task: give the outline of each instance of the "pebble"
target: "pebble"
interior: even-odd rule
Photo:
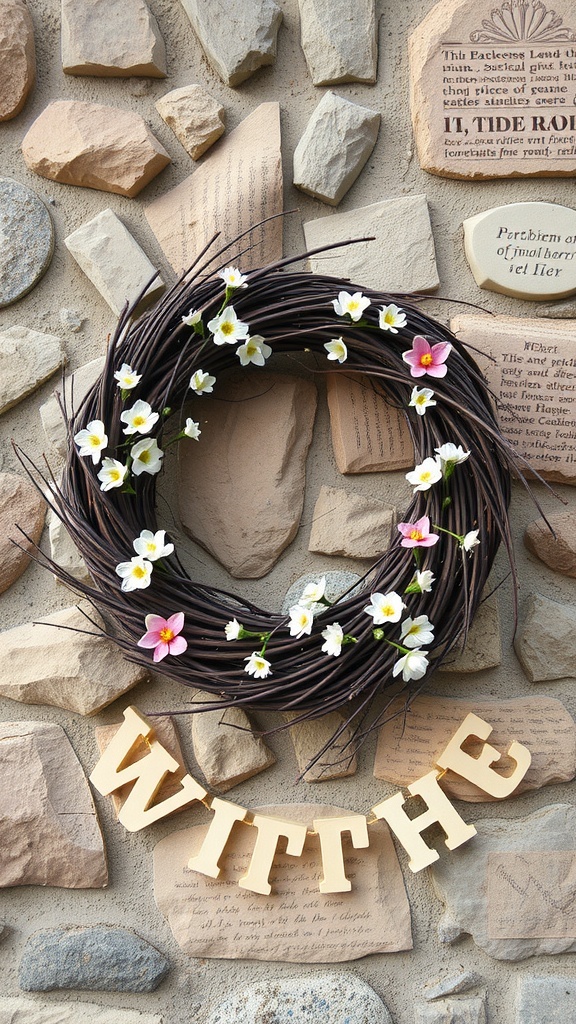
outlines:
[[[392,1024],[392,1019],[385,1005],[373,989],[356,975],[317,970],[311,978],[306,976],[286,980],[279,978],[268,981],[262,981],[246,988],[222,1002],[208,1017],[207,1024],[259,1024],[339,1024]]]
[[[526,675],[530,682],[544,682],[565,678],[576,678],[576,608],[570,604],[563,604],[535,593],[528,598],[514,643],[515,652]]]
[[[85,320],[74,310],[66,308],[61,308],[59,312],[59,320],[63,327],[73,333],[79,333]]]
[[[97,9],[85,0],[62,0],[61,42],[62,66],[65,73],[72,75],[86,75],[106,77],[150,76],[156,78],[166,78],[166,54],[164,42],[156,20],[143,0],[107,0],[105,16],[95,16]]]
[[[35,83],[36,69],[33,21],[24,0],[0,0],[0,52],[1,56],[0,67],[0,122],[13,118],[23,109],[29,94]]]
[[[293,164],[293,182],[296,187],[308,194],[333,206],[338,204],[357,178],[373,150],[379,132],[381,116],[375,111],[352,102],[328,91],[323,97],[309,119],[307,126],[295,149]]]
[[[183,6],[210,63],[226,85],[234,87],[242,83],[261,67],[275,63],[278,30],[282,19],[282,11],[273,0],[230,0],[226,2],[225,26],[214,15],[213,0],[182,0]]]
[[[0,414],[11,408],[30,394],[55,373],[66,362],[61,338],[21,326],[13,326],[0,332]]]
[[[571,577],[576,577],[576,512],[572,509],[567,511],[549,515],[546,522],[541,518],[530,523],[524,534],[524,544],[529,551],[555,572]]]
[[[226,792],[240,783],[266,769],[276,762],[275,756],[262,740],[253,733],[249,718],[241,708],[231,708],[197,713],[192,716],[192,736],[195,759],[208,785],[222,792]],[[216,699],[213,695],[196,691],[193,703],[212,703]]]
[[[300,14],[301,44],[314,86],[351,82],[375,83],[377,68],[377,29],[375,0],[358,0],[352,8],[348,0],[298,0]]]
[[[54,228],[48,208],[36,193],[20,183],[8,178],[0,178],[0,235],[2,242],[0,249],[0,309],[17,301],[29,292],[43,276],[51,262],[54,246]]]
[[[22,574],[30,563],[30,553],[34,551],[36,544],[40,541],[46,513],[46,505],[41,495],[27,478],[11,473],[0,473],[0,593],[6,591]],[[18,525],[27,532],[29,540],[20,533]]]
[[[486,1001],[484,996],[452,999],[446,999],[430,1002],[415,1004],[415,1024],[486,1024]]]
[[[315,505],[309,543],[309,551],[333,556],[338,555],[362,559],[375,558],[384,553],[390,546],[395,519],[395,509],[388,508],[381,500],[364,494],[352,493],[343,489],[322,485]]]
[[[26,943],[19,966],[19,983],[22,990],[40,992],[67,989],[137,992],[150,992],[155,990],[169,971],[169,962],[161,953],[142,938],[122,928],[99,926],[95,927],[62,928],[41,931],[31,936]]]
[[[435,979],[424,986],[423,996],[426,1000],[430,1001],[467,991],[472,988],[482,984],[483,980],[476,972],[464,970],[455,975],[449,975],[439,981]]]
[[[200,85],[194,84],[173,90],[157,100],[155,106],[161,116],[172,130],[192,159],[197,160],[210,148],[225,131],[225,108]]]

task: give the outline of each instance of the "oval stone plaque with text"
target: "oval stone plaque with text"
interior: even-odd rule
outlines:
[[[576,293],[576,210],[549,203],[532,202],[511,204],[486,211],[464,221],[465,252],[476,282],[482,288],[517,297],[534,300],[560,298]]]
[[[455,178],[484,178],[529,176],[568,176],[576,174],[576,9],[573,0],[554,0],[554,9],[542,0],[469,0],[440,0],[410,37],[411,102],[414,131],[421,167],[429,172]]]

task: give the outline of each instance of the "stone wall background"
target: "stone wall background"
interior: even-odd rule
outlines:
[[[154,101],[169,90],[195,81],[205,86],[226,108],[228,133],[263,100],[278,100],[281,107],[286,209],[300,210],[285,223],[285,254],[305,249],[301,221],[332,215],[332,209],[291,187],[292,153],[324,89],[312,86],[300,47],[296,0],[279,0],[284,13],[276,62],[234,90],[224,86],[206,59],[178,0],[148,0],[168,46],[168,79],[106,79],[64,76],[59,60],[60,16],[58,0],[29,0],[34,22],[38,70],[36,88],[19,117],[0,125],[1,173],[28,185],[48,200],[56,229],[56,251],[47,274],[27,297],[0,312],[0,328],[19,324],[63,337],[71,370],[102,353],[114,325],[111,312],[64,247],[63,237],[108,206],[117,213],[154,263],[170,278],[169,268],[143,214],[144,205],[182,180],[193,168],[190,159],[155,110]],[[81,993],[83,1001],[162,1013],[165,1024],[203,1023],[224,994],[238,993],[254,981],[313,976],[320,969],[313,965],[188,959],[177,946],[153,901],[152,849],[161,837],[199,821],[204,813],[193,809],[132,836],[114,822],[111,800],[97,800],[109,860],[110,882],[107,890],[67,890],[34,886],[0,890],[0,918],[10,929],[0,948],[3,995],[19,996],[17,969],[26,938],[38,929],[63,925],[107,924],[129,927],[166,954],[174,969],[154,994]],[[380,2],[378,84],[333,86],[337,94],[382,112],[382,124],[377,144],[363,171],[338,208],[339,212],[387,198],[425,193],[429,200],[441,287],[425,309],[444,320],[463,309],[457,302],[477,303],[490,312],[520,316],[576,317],[576,302],[530,303],[478,290],[465,260],[461,221],[491,206],[532,199],[575,205],[572,179],[499,180],[471,183],[431,177],[420,170],[414,151],[408,103],[407,37],[432,5],[432,1]],[[25,132],[51,99],[89,99],[137,111],[145,118],[174,161],[135,200],[40,179],[26,168],[19,147]],[[453,948],[440,942],[435,931],[443,909],[426,872],[414,876],[404,871],[413,917],[413,952],[373,956],[336,968],[368,981],[383,998],[396,1024],[409,1024],[414,1018],[413,1001],[429,980],[465,969],[477,971],[488,989],[489,1021],[513,1022],[516,978],[552,974],[568,978],[574,966],[570,954],[511,963],[492,960],[467,937]],[[288,735],[278,733],[270,742],[278,758],[277,765],[234,790],[231,798],[249,806],[315,800],[363,812],[395,788],[372,778],[374,742],[362,748],[357,775],[313,787],[302,782],[292,785],[297,769]],[[28,706],[0,699],[2,722],[29,720],[62,725],[88,775],[98,757],[93,726],[118,721],[125,703],[135,702],[142,711],[177,709],[185,697],[181,688],[159,676],[91,719],[46,706]],[[511,647],[513,627],[510,591],[504,587],[500,595],[504,657],[499,668],[470,676],[438,675],[430,691],[446,696],[511,697],[536,693],[560,699],[575,716],[574,682],[531,685],[524,676]],[[0,616],[3,630],[70,604],[70,595],[33,564],[0,599]],[[516,486],[512,510],[519,572],[521,607],[533,591],[568,604],[574,596],[574,581],[552,573],[523,548],[522,532],[538,511]],[[53,380],[0,419],[3,470],[21,472],[10,443],[13,437],[37,463],[46,448],[37,408],[53,391]],[[330,448],[327,411],[321,403],[310,460],[303,524],[308,524],[321,483],[378,494],[373,478],[339,478]],[[286,588],[305,570],[324,571],[327,559],[307,555],[308,526],[303,525],[296,542],[268,577],[258,583],[233,585],[259,602],[280,605]],[[573,783],[529,793],[501,804],[464,805],[463,815],[468,821],[523,816],[554,802],[575,803]],[[60,308],[74,309],[84,321],[80,333],[66,332],[59,319]],[[194,774],[189,721],[179,725],[187,763]],[[77,1000],[77,992],[33,996],[39,1004]],[[545,510],[561,510],[556,498],[539,486],[535,488]],[[259,726],[275,728],[279,718],[256,716]],[[558,487],[559,496],[574,506],[574,492]],[[384,481],[390,494],[402,480],[402,474]],[[348,565],[344,560],[330,560],[330,568]]]

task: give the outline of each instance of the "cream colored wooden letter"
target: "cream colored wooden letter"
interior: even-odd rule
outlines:
[[[235,822],[245,820],[247,810],[240,806],[214,797],[211,805],[214,815],[199,852],[189,860],[188,867],[210,877],[217,878],[220,872],[219,860],[223,853]]]
[[[345,831],[350,833],[352,844],[355,849],[369,847],[369,839],[366,818],[360,815],[353,814],[348,816],[314,819],[313,828],[319,835],[324,876],[318,886],[321,893],[349,892],[352,887],[350,880],[346,878],[342,845],[342,835]]]
[[[271,886],[268,880],[280,836],[287,838],[286,853],[296,857],[300,856],[303,850],[307,833],[306,825],[291,821],[287,821],[261,815],[255,813],[253,822],[258,828],[256,841],[247,873],[239,879],[238,885],[242,888],[268,896],[271,892]]]
[[[487,740],[493,730],[489,724],[475,714],[469,713],[436,762],[442,769],[450,769],[474,784],[493,797],[500,799],[507,797],[514,791],[528,770],[531,762],[531,755],[528,748],[514,740],[507,751],[507,755],[516,761],[516,767],[511,775],[505,777],[494,771],[490,766],[501,758],[501,754],[493,747],[486,743],[476,759],[461,749],[465,741],[471,737],[476,737],[483,741]]]

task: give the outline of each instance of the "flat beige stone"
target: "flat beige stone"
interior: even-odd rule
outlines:
[[[141,116],[131,111],[96,103],[68,100],[58,100],[50,103],[32,124],[22,142],[22,150],[27,166],[41,176],[63,183],[102,190],[129,197],[136,196],[170,161],[170,157],[152,133]]]
[[[403,412],[389,405],[381,395],[376,392],[368,378],[347,373],[335,372],[327,375],[327,395],[330,417],[332,444],[338,470],[344,474],[364,473],[414,468],[414,447]]]
[[[576,210],[551,203],[532,202],[528,203],[515,203],[485,211],[463,222],[466,256],[476,282],[482,288],[508,295],[533,300],[557,299],[573,294],[576,290]]]
[[[547,522],[541,518],[530,523],[526,529],[524,536],[524,543],[527,549],[551,569],[556,572],[572,578],[576,577],[576,514],[573,509],[557,513],[547,516]]]
[[[289,730],[299,770],[306,783],[320,782],[355,775],[358,761],[353,753],[353,746],[346,748],[346,743],[352,743],[353,733],[349,727],[345,727],[340,736],[334,740],[335,732],[340,729],[344,722],[343,716],[338,712],[333,712],[318,718],[300,722],[295,721],[299,716],[299,712],[284,712],[284,721],[292,723]],[[309,768],[311,760],[326,747],[319,761]]]
[[[573,343],[576,321],[559,319],[535,319],[467,314],[454,317],[450,323],[451,330],[460,340],[476,349],[473,354],[498,402],[498,420],[504,435],[527,460],[531,468],[550,481],[572,484],[576,483],[576,463],[573,450],[576,437],[576,385],[574,347]]]
[[[0,122],[14,118],[23,108],[29,94],[35,83],[36,69],[33,22],[26,4],[23,0],[0,0]]]
[[[559,679],[576,678],[576,607],[572,604],[566,604],[551,600],[539,594],[532,594],[528,599],[518,631],[514,639],[514,648],[527,678],[533,683],[546,682]]]
[[[39,412],[42,425],[47,441],[62,457],[66,457],[68,440],[67,426],[62,414],[57,395],[60,394],[65,403],[68,415],[79,408],[84,398],[100,376],[104,367],[105,359],[103,355],[79,367],[65,379],[64,388],[58,387],[52,397],[40,406]]]
[[[306,246],[310,250],[337,242],[367,237],[375,239],[310,257],[310,269],[315,272],[352,280],[365,288],[398,293],[434,291],[439,285],[433,236],[426,195],[410,195],[382,201],[304,223]]]
[[[83,1024],[163,1024],[165,1018],[159,1014],[77,1001],[67,1002],[57,1002],[50,999],[49,1003],[22,997],[0,997],[0,1024],[77,1024],[81,1020]]]
[[[0,594],[5,591],[23,574],[30,562],[29,553],[33,552],[36,544],[40,541],[46,513],[46,505],[41,495],[27,478],[11,473],[0,473]],[[18,527],[25,531],[29,539],[22,534]]]
[[[62,66],[65,73],[73,75],[88,75],[106,77],[146,76],[157,78],[166,78],[166,55],[164,42],[156,20],[143,0],[61,0],[61,34]]]
[[[66,362],[61,338],[21,326],[12,326],[0,332],[0,413],[4,413],[26,397],[57,371]]]
[[[85,563],[69,532],[53,510],[49,510],[47,517],[50,548],[50,556],[54,562],[77,580],[88,584],[92,581]],[[56,582],[64,584],[56,575]]]
[[[400,786],[405,786],[432,770],[435,761],[469,713],[474,713],[492,726],[493,730],[487,742],[501,752],[502,756],[492,770],[501,774],[510,774],[516,763],[505,754],[514,739],[528,747],[532,756],[530,768],[514,792],[514,796],[543,786],[572,780],[576,773],[576,723],[560,701],[545,697],[516,698],[504,700],[455,699],[440,697],[417,696],[412,702],[407,717],[402,714],[384,724],[379,731],[374,770],[375,777]],[[494,798],[449,769],[439,782],[449,797],[472,802],[493,802]],[[464,748],[472,757],[477,757],[483,745],[480,741],[470,740]],[[402,709],[405,702],[399,697],[386,711],[390,716]]]
[[[304,499],[306,457],[311,441],[316,408],[316,387],[310,382],[293,376],[273,374],[262,369],[250,374],[245,370],[236,373],[218,385],[218,398],[198,396],[189,412],[202,417],[202,444],[179,445],[179,498],[181,522],[187,533],[210,552],[237,578],[259,578],[267,573],[297,533]],[[267,443],[259,448],[258,459],[254,458],[254,438],[265,438]]]
[[[571,104],[572,90],[566,74],[576,30],[576,17],[572,0],[558,0],[552,10],[548,4],[502,3],[495,7],[492,0],[439,0],[409,38],[412,124],[419,158],[423,170],[448,177],[470,179],[536,176],[570,176],[576,173],[576,119]]]
[[[441,671],[456,674],[466,674],[480,671],[498,666],[502,659],[502,649],[498,601],[496,595],[492,594],[484,599],[478,608],[467,636],[464,648],[457,647],[441,665]]]
[[[377,46],[376,0],[359,0],[352,9],[348,0],[299,0],[301,44],[313,84],[317,86],[330,84],[352,82],[374,83],[376,79],[378,51]]]
[[[225,792],[273,765],[276,761],[274,754],[264,742],[252,732],[252,725],[246,713],[240,708],[233,707],[220,710],[204,711],[192,715],[192,736],[195,759],[209,787]],[[194,695],[194,703],[214,703],[214,695],[196,691]]]
[[[282,19],[282,9],[272,0],[226,0],[225,7],[215,8],[212,0],[182,0],[182,4],[199,39],[209,62],[225,84],[231,87],[241,84],[260,68],[274,63],[277,49],[277,35]]]
[[[67,709],[83,715],[94,714],[147,677],[146,669],[123,658],[118,647],[101,635],[92,635],[104,624],[88,602],[81,602],[79,606],[62,609],[35,622],[22,625],[0,633],[0,694],[26,704],[46,704]],[[84,610],[96,624],[92,625],[80,609]]]
[[[177,186],[155,200],[145,210],[145,215],[169,262],[178,273],[189,267],[196,256],[217,232],[221,234],[209,253],[213,253],[262,220],[283,212],[279,103],[274,102],[261,104],[234,129],[193,173]],[[252,246],[241,258],[241,269],[245,271],[273,262],[282,257],[282,218],[278,218],[252,231],[242,239],[241,247]],[[233,247],[225,258],[233,261],[235,251]]]
[[[158,803],[181,791],[181,780],[188,772],[180,744],[179,736],[174,719],[167,715],[161,715],[148,718],[153,727],[155,737],[178,763],[179,768],[166,776],[155,796],[154,803]],[[123,723],[119,722],[95,728],[95,735],[99,750],[101,755]],[[133,783],[127,783],[114,792],[111,797],[117,817],[124,803],[133,787]],[[130,752],[130,764],[137,761],[148,755],[149,747],[142,737],[133,747]],[[166,817],[179,813],[184,808],[179,808]]]
[[[391,540],[396,511],[386,506],[384,502],[375,497],[352,493],[343,489],[322,485],[315,505],[309,543],[309,550],[316,553],[359,558],[376,558],[387,550]]]
[[[101,888],[107,885],[108,878],[103,841],[89,787],[81,766],[63,729],[56,724],[20,721],[0,723],[0,886],[33,885],[49,885],[70,888]]]
[[[390,833],[383,821],[370,827],[370,848],[353,850],[344,838],[345,862],[353,857],[349,870],[353,891],[325,896],[317,890],[318,879],[322,876],[318,838],[309,836],[300,859],[277,853],[270,877],[273,893],[266,897],[239,888],[236,881],[247,869],[254,843],[254,829],[236,824],[229,847],[221,859],[222,871],[218,880],[187,870],[188,860],[198,852],[208,827],[202,824],[173,834],[160,841],[154,849],[154,895],[158,908],[167,920],[177,943],[189,956],[308,963],[330,963],[357,959],[374,952],[390,952],[412,948],[410,912],[399,863]],[[284,804],[252,809],[260,813],[311,825],[314,818],[350,814],[340,808],[318,804]]]
[[[161,116],[193,159],[198,160],[225,131],[225,108],[200,85],[193,84],[170,91],[155,102],[155,106]]]

